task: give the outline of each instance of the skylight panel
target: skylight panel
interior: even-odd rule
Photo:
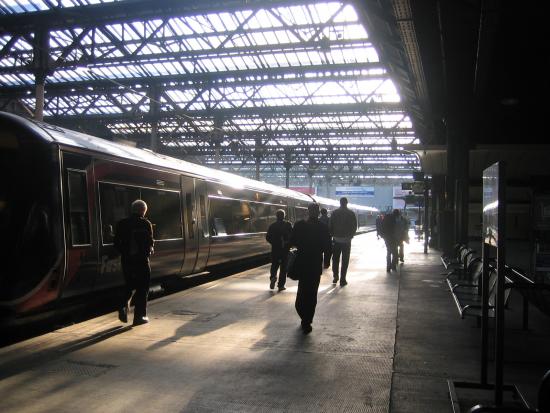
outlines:
[[[226,30],[226,26],[222,20],[220,15],[218,14],[209,14],[207,17],[215,31],[219,31],[218,32]]]
[[[6,58],[0,60],[0,67],[12,67],[16,65],[16,63],[15,59],[10,57],[6,57]]]
[[[209,72],[213,72],[217,71],[217,69],[215,65],[214,65],[210,59],[204,59],[202,62],[205,67]]]
[[[353,22],[358,21],[358,16],[353,6],[350,5],[346,5],[343,9],[334,19],[335,23],[342,22]]]
[[[268,40],[267,39],[263,34],[262,32],[253,32],[248,34],[248,37],[253,41],[251,42],[255,45],[264,45],[269,44]]]
[[[347,26],[343,31],[345,39],[368,39],[368,36],[366,31],[363,25],[358,24],[356,25],[351,25]]]
[[[201,43],[199,38],[190,38],[183,40],[183,43],[187,45],[190,50],[200,51],[205,49],[205,48]]]
[[[184,18],[185,23],[192,29],[195,34],[213,33],[215,31],[208,19],[204,16],[190,16]]]
[[[278,30],[274,32],[278,39],[278,40],[277,44],[283,44],[296,43],[300,42],[300,39],[294,34],[288,31],[284,30]]]
[[[168,20],[168,22],[170,26],[178,36],[186,35],[190,35],[194,34],[194,31],[185,23],[183,18],[173,18]]]
[[[292,7],[278,9],[278,10],[285,21],[296,25],[300,25],[311,24],[311,20],[309,16],[304,11],[304,6],[290,6]]]
[[[365,50],[365,53],[367,57],[367,61],[370,62],[379,62],[379,58],[378,54],[374,48],[375,47],[370,47]]]
[[[244,26],[245,30],[254,29],[266,28],[267,29],[275,27],[279,27],[283,25],[271,14],[271,13],[264,9],[259,9],[255,14]]]
[[[31,51],[33,50],[33,46],[26,40],[21,38],[17,40],[14,45],[14,49],[20,51]]]
[[[227,46],[238,47],[247,47],[252,45],[252,44],[247,36],[243,34],[237,34],[239,35],[234,35],[231,39],[226,45],[227,48]]]
[[[244,20],[244,13],[250,14],[252,12],[248,12],[238,12],[235,14],[231,14],[226,12],[220,13],[216,16],[221,20],[221,25],[225,31],[231,31],[236,30],[239,26],[239,17],[243,17],[241,21]]]

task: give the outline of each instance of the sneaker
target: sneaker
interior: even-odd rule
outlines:
[[[141,318],[134,319],[133,324],[135,326],[146,324],[149,322],[149,318],[145,316],[143,317],[139,317]]]
[[[127,305],[119,309],[118,313],[118,317],[121,322],[126,323],[128,322],[128,307]]]
[[[286,290],[286,287],[282,286],[279,286],[278,289],[279,292]]]
[[[271,280],[270,283],[270,289],[273,290],[275,288],[276,280]]]
[[[301,327],[304,334],[308,334],[312,331],[312,327],[311,324],[302,324]]]
[[[347,285],[348,284],[346,280],[341,280],[340,283],[340,287],[343,287]]]

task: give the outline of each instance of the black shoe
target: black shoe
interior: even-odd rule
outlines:
[[[273,290],[275,288],[276,280],[271,280],[270,283],[270,289]]]
[[[286,290],[286,287],[282,286],[279,286],[278,289],[279,292]]]
[[[341,280],[340,283],[340,287],[343,287],[347,285],[348,284],[346,280]]]
[[[391,267],[387,267],[387,272],[391,272]]]
[[[394,271],[398,271],[397,270],[396,266],[392,266],[392,270]]]
[[[120,321],[124,323],[127,323],[128,321],[128,306],[123,306],[125,307],[120,308],[118,312],[118,316]]]
[[[311,324],[304,324],[302,323],[301,327],[304,334],[308,334],[312,331],[312,327]]]
[[[337,277],[333,277],[333,279],[332,283],[335,284],[338,282],[339,278]]]
[[[404,263],[404,259],[402,257],[400,260],[401,263]]]
[[[134,319],[133,324],[135,326],[141,325],[149,323],[149,318],[145,316],[143,317],[139,317],[141,318]]]

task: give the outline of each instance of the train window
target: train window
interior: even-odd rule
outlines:
[[[69,200],[70,229],[71,237],[71,242],[73,246],[86,245],[90,245],[90,230],[88,208],[87,185],[86,172],[77,170],[67,170],[67,177]]]
[[[141,197],[148,205],[147,217],[153,225],[154,238],[157,240],[178,239],[182,238],[181,210],[180,207],[180,197],[178,192],[165,191],[148,189],[141,189]]]
[[[194,239],[194,227],[193,206],[193,200],[191,192],[186,194],[185,203],[186,213],[188,229],[188,238],[190,239]]]
[[[244,201],[216,198],[210,198],[210,209],[212,226],[211,231],[212,235],[230,235],[253,232],[252,213],[249,203]]]
[[[212,225],[211,234],[214,236],[230,235],[235,233],[232,223],[232,211],[231,204],[238,201],[216,198],[210,198],[210,216]]]
[[[286,209],[282,206],[277,206],[268,204],[258,203],[254,203],[253,206],[255,213],[254,220],[254,224],[255,232],[267,232],[269,225],[276,220],[276,211],[279,209],[283,209],[287,213]]]
[[[308,219],[308,209],[303,207],[295,207],[295,221],[306,220]]]
[[[206,207],[206,200],[204,195],[200,195],[199,199],[199,203],[201,224],[203,236],[205,238],[209,237],[209,231],[207,222]]]
[[[102,240],[103,244],[109,244],[113,243],[114,231],[117,222],[126,217],[130,214],[131,203],[140,197],[140,192],[138,188],[131,187],[127,187],[119,185],[100,183],[99,187],[100,199],[100,209],[102,229]]]

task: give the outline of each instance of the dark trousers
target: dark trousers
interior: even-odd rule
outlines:
[[[329,251],[324,253],[323,256],[323,267],[325,268],[329,268],[333,251],[332,244],[332,242],[330,242],[329,247]]]
[[[332,260],[332,267],[334,280],[339,278],[339,274],[340,256],[342,257],[342,264],[340,272],[340,277],[342,281],[346,281],[346,276],[349,263],[350,254],[351,246],[351,242],[343,243],[338,242],[334,241],[332,249],[333,253]]]
[[[148,257],[142,257],[136,258],[123,256],[121,259],[122,268],[125,281],[125,291],[122,306],[126,306],[134,294],[134,320],[146,316],[146,310],[150,281],[151,271]]]
[[[288,257],[288,251],[285,250],[281,251],[272,251],[271,258],[270,281],[277,281],[277,272],[279,269],[278,287],[284,287],[286,280],[287,263]]]
[[[313,319],[317,302],[317,295],[320,282],[320,275],[313,275],[309,274],[301,277],[298,284],[298,288],[296,298],[295,307],[298,314],[302,320],[302,325],[310,325]]]
[[[387,252],[386,261],[387,259],[387,269],[396,269],[398,261],[398,242],[394,240],[386,239],[385,241]]]

